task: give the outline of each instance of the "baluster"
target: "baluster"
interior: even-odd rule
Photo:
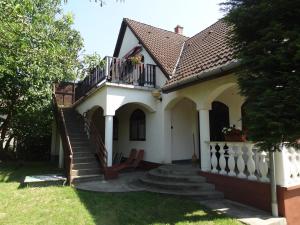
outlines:
[[[254,145],[252,144],[250,144],[249,146],[248,144],[247,151],[248,158],[247,163],[247,167],[249,174],[248,179],[251,180],[257,180],[257,177],[254,175],[256,170],[255,161],[253,160],[253,156],[254,154],[253,149]]]
[[[267,158],[267,153],[264,151],[263,150],[260,154],[259,167],[259,169],[261,176],[259,180],[263,182],[268,182],[269,180],[268,176],[267,178],[268,170],[268,164],[267,160],[266,156]]]
[[[225,149],[224,151],[225,144],[222,145],[224,146],[219,145],[220,147],[219,153],[220,153],[219,163],[221,170],[219,173],[223,175],[225,175],[228,173],[225,171],[226,165],[226,161],[225,157],[224,153],[225,155]]]
[[[237,159],[237,163],[238,173],[239,171],[238,176],[240,178],[246,178],[246,176],[244,172],[245,168],[245,163],[243,157],[243,151],[242,146],[238,145],[240,146],[237,146],[237,151],[238,149],[237,153],[238,157]]]
[[[297,172],[297,180],[300,181],[300,154],[299,150],[295,150],[296,161],[295,164],[296,162]]]
[[[235,153],[233,149],[233,145],[232,144],[228,144],[227,142],[228,150],[229,157],[228,160],[228,166],[230,171],[229,171],[228,175],[231,176],[236,176],[235,169],[235,157],[234,159]]]
[[[218,160],[216,156],[216,151],[217,153],[216,148],[217,144],[210,144],[211,152],[212,152],[211,161],[212,167],[213,167],[211,172],[214,173],[218,173],[217,167],[218,163]]]
[[[291,146],[288,150],[290,154],[290,161],[291,173],[292,183],[294,183],[297,178],[298,173],[297,175],[298,170],[297,172],[298,169],[297,166],[296,153],[294,149],[295,148],[291,148]]]

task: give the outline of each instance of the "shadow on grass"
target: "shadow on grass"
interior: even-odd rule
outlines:
[[[81,201],[92,216],[94,220],[95,224],[116,225],[120,224],[125,225],[168,224],[218,224],[240,224],[225,215],[210,211],[206,209],[197,203],[187,199],[145,192],[117,193],[99,193],[76,190],[77,194]],[[226,223],[218,223],[222,220],[226,220]]]
[[[63,173],[63,171],[57,168],[57,165],[51,162],[38,162],[22,163],[16,162],[0,163],[0,182],[21,182],[23,181],[25,176],[32,175],[38,175],[54,173]]]

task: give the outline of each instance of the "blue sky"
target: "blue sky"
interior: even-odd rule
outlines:
[[[113,54],[121,23],[123,18],[128,18],[168,30],[173,31],[177,24],[184,27],[183,32],[185,36],[192,36],[221,18],[223,14],[220,10],[219,4],[222,0],[120,0],[105,0],[106,4],[102,7],[93,0],[68,0],[68,3],[63,6],[64,12],[71,12],[74,16],[75,21],[74,28],[79,30],[84,39],[85,49],[85,53],[88,54],[95,52],[99,53],[102,57]]]

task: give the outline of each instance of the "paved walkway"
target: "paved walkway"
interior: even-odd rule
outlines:
[[[140,177],[144,175],[146,173],[143,171],[137,171],[133,172],[120,173],[118,179],[108,180],[109,181],[103,180],[86,182],[77,184],[76,187],[77,189],[82,190],[98,192],[126,192],[141,191],[145,190],[143,188],[139,188],[131,185],[130,184],[135,181]]]
[[[269,213],[239,203],[224,199],[212,200],[197,200],[193,199],[202,205],[212,210],[227,214],[237,219],[241,222],[245,224],[254,225],[286,225],[286,220],[283,218],[275,218],[271,217]],[[144,189],[139,187],[135,185],[130,185],[134,182],[138,180],[137,179],[146,173],[143,171],[136,171],[134,172],[129,172],[120,174],[118,179],[111,180],[105,181],[105,180],[85,182],[76,185],[76,188],[81,190],[97,192],[128,192],[145,191]]]
[[[286,221],[285,218],[276,218],[272,217],[269,213],[252,207],[248,206],[232,201],[225,199],[220,199],[216,200],[212,200],[196,201],[198,202],[202,205],[214,211],[225,213],[233,217],[238,219],[241,222],[245,224],[254,225],[286,225]]]

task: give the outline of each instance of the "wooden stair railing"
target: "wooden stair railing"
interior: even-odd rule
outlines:
[[[73,162],[73,153],[72,148],[70,142],[69,135],[66,126],[66,124],[64,116],[62,109],[58,106],[55,94],[52,94],[53,111],[59,133],[61,138],[64,155],[64,168],[66,173],[68,184],[72,184],[72,178],[71,174]]]
[[[99,159],[103,172],[105,172],[107,168],[107,151],[100,134],[98,130],[91,120],[88,119],[86,113],[85,113],[83,117],[84,117],[84,123],[86,131],[89,136],[89,138],[95,147],[97,158]]]

